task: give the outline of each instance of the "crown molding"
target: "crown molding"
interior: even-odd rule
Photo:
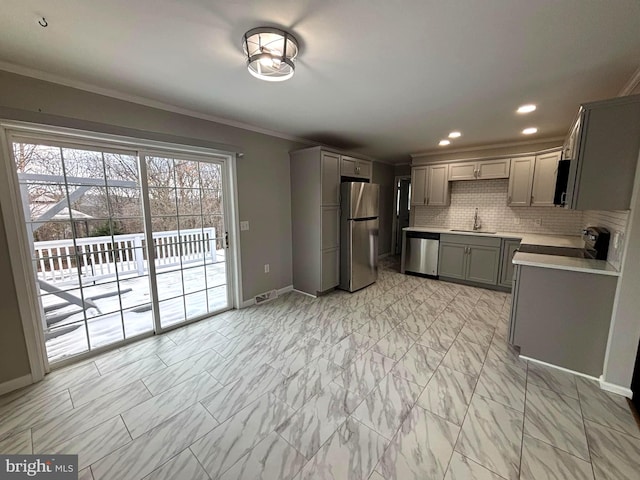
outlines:
[[[489,144],[479,145],[481,146],[459,148],[455,149],[444,149],[430,150],[409,155],[414,159],[424,157],[436,156],[446,154],[466,153],[467,152],[491,150],[501,148],[507,148],[532,145],[530,146],[557,141],[561,144],[564,140],[564,137],[558,136],[556,137],[551,137],[543,138],[531,141],[525,141],[501,143]]]
[[[618,96],[626,96],[631,94],[636,88],[640,83],[640,66],[632,75],[625,85],[618,94]]]
[[[106,88],[35,69],[18,65],[0,60],[0,70],[41,80],[125,101],[148,107],[154,108],[221,124],[261,134],[309,145],[318,145],[318,143],[310,140],[257,126],[212,115],[192,110],[144,97],[125,93],[114,89]]]

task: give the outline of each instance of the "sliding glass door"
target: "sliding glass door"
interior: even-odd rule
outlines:
[[[144,165],[148,195],[148,243],[153,245],[155,259],[154,266],[156,282],[160,327],[164,328],[225,309],[229,306],[228,284],[226,263],[225,226],[223,195],[224,171],[220,162],[165,157],[148,155],[144,157]]]
[[[224,191],[224,158],[174,158],[156,155],[141,155],[138,151],[113,150],[15,137],[13,148],[39,301],[49,362],[54,362],[79,354],[206,316],[229,307],[228,274],[225,238]]]

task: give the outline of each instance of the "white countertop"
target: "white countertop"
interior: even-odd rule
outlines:
[[[619,276],[620,272],[606,261],[562,256],[527,253],[517,252],[513,260],[513,264],[574,271],[606,275]],[[405,227],[403,231],[425,232],[461,235],[493,237],[511,239],[520,239],[522,244],[584,249],[584,242],[581,236],[555,235],[547,235],[543,234],[507,232],[485,233],[481,230],[472,232],[455,232],[451,228],[435,227]]]
[[[614,276],[619,276],[620,272],[607,262],[603,260],[598,260],[560,256],[517,252],[513,259],[513,264],[520,265],[582,272]]]
[[[454,231],[450,228],[436,227],[404,227],[403,231],[424,232],[428,232],[444,234],[449,234],[493,237],[511,239],[520,239],[522,244],[563,247],[578,248],[584,248],[584,243],[581,236],[555,235],[550,235],[530,233],[498,231],[494,233],[486,233],[481,230],[465,232]]]

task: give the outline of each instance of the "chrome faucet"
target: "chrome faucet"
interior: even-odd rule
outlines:
[[[473,226],[473,230],[475,231],[480,229],[481,228],[481,224],[478,221],[478,208],[475,208],[474,221]]]

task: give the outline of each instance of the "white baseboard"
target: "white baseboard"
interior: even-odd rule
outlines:
[[[293,285],[288,285],[288,286],[278,289],[277,292],[278,296],[282,295],[289,292],[293,291]],[[246,308],[255,305],[255,299],[254,298],[247,300],[243,301],[241,305],[240,304],[240,309]]]
[[[624,387],[604,381],[602,375],[599,380],[600,386],[601,389],[610,392],[620,395],[624,396],[631,399],[633,397],[633,393],[630,388]]]
[[[528,361],[565,372],[575,375],[579,376],[595,381],[599,381],[599,379],[590,375],[568,369],[552,364],[548,363],[535,359],[521,355],[518,357]]]
[[[278,294],[278,295],[282,295],[286,293],[290,292],[294,290],[293,285],[289,285],[287,286],[277,290]]]
[[[295,289],[293,289],[294,292],[307,296],[311,297],[312,298],[317,298],[317,296],[312,294]]]
[[[24,387],[29,385],[33,383],[31,374],[29,374],[24,376],[16,378],[0,384],[0,395],[2,395]]]

